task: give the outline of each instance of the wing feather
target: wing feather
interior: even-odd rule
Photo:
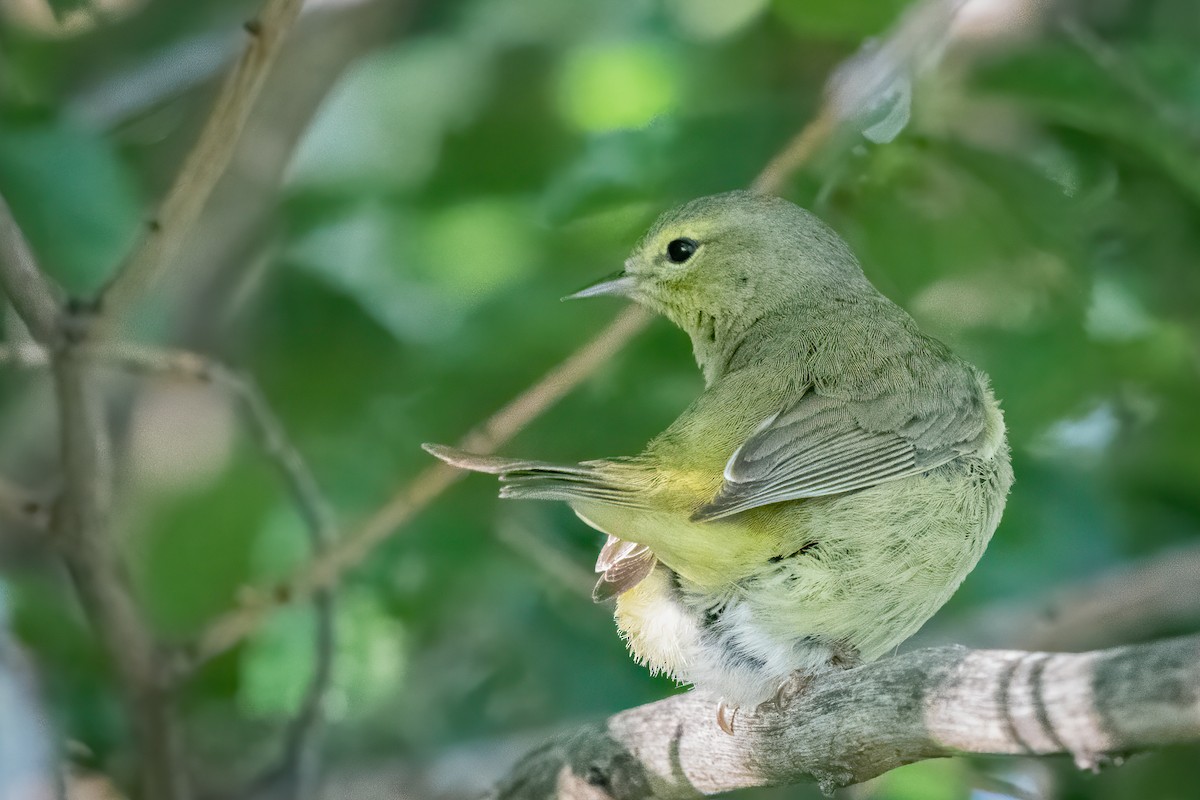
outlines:
[[[853,403],[807,391],[788,407],[766,419],[729,459],[724,470],[724,482],[713,500],[698,510],[691,518],[696,521],[716,520],[763,505],[848,492],[926,472],[974,449],[984,430],[983,405],[968,392],[961,403],[909,413],[880,414],[878,404]],[[890,425],[863,421],[878,419],[893,420]]]

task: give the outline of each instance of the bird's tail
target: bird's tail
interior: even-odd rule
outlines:
[[[429,453],[444,462],[455,467],[499,476],[502,485],[500,496],[504,498],[538,499],[566,501],[589,500],[608,504],[637,507],[637,487],[621,482],[612,469],[612,462],[600,461],[563,465],[549,462],[474,454],[448,446],[428,443],[421,446]]]

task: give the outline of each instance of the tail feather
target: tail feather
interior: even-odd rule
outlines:
[[[451,466],[498,476],[503,484],[499,495],[504,498],[543,499],[570,502],[574,500],[590,500],[613,505],[639,507],[637,487],[622,483],[605,467],[610,465],[603,461],[591,461],[573,465],[565,465],[542,461],[473,454],[446,445],[424,444],[422,449]]]

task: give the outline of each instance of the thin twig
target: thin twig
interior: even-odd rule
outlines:
[[[241,133],[266,77],[303,5],[303,0],[267,0],[259,15],[245,26],[249,39],[239,60],[225,81],[205,125],[153,218],[141,243],[101,294],[101,309],[110,325],[119,319],[122,311],[153,286],[180,251],[237,148]]]
[[[118,672],[140,749],[142,795],[165,800],[184,800],[189,796],[179,731],[174,720],[170,686],[161,655],[133,599],[123,565],[115,549],[110,528],[111,482],[110,443],[104,418],[103,399],[89,375],[87,366],[69,349],[54,360],[54,376],[59,406],[64,484],[63,496],[54,516],[54,535],[82,603],[104,648]]]
[[[334,512],[322,493],[310,468],[287,434],[282,423],[253,379],[211,358],[189,351],[128,343],[96,342],[75,346],[74,356],[81,361],[142,374],[167,374],[193,381],[217,384],[238,398],[261,450],[277,468],[304,520],[315,560],[319,558],[336,536],[337,524]],[[310,748],[308,742],[316,737],[308,732],[317,729],[332,667],[334,610],[330,587],[314,593],[317,627],[314,673],[300,712],[286,738],[285,761],[299,774],[313,774],[312,768],[302,764],[312,759],[304,755]],[[48,351],[39,345],[30,344],[18,347],[0,346],[0,363],[9,362],[31,367],[46,366],[50,361]],[[0,485],[0,502],[5,498]]]
[[[137,344],[105,341],[75,345],[72,356],[82,362],[139,374],[168,375],[187,380],[218,385],[236,397],[261,450],[280,473],[304,521],[314,559],[319,559],[334,539],[337,529],[336,517],[308,465],[254,379],[213,359],[190,351]],[[316,622],[314,671],[303,702],[285,737],[283,764],[270,771],[271,777],[284,776],[296,783],[291,794],[298,797],[311,796],[317,775],[316,756],[325,697],[331,677],[334,652],[334,603],[331,586],[313,593]],[[29,367],[40,367],[52,363],[47,350],[37,344],[16,347],[0,346],[0,363],[10,362]],[[0,506],[4,506],[4,486],[0,482]]]
[[[787,182],[804,164],[808,163],[836,130],[836,119],[826,104],[819,109],[817,116],[789,141],[785,147],[771,159],[767,165],[751,184],[751,191],[762,194],[777,194],[783,189]]]
[[[14,218],[6,201],[0,195],[0,285],[35,340],[49,344],[55,344],[59,329],[60,305],[56,299],[61,293],[40,270],[30,248]]]
[[[125,343],[96,343],[83,348],[80,355],[96,362],[138,373],[169,374],[186,379],[217,384],[238,398],[261,450],[278,470],[304,520],[314,561],[319,560],[335,539],[337,528],[336,515],[320,489],[315,476],[256,382],[247,374],[236,371],[216,360],[193,352]],[[335,644],[335,614],[333,589],[332,585],[313,592],[316,627],[314,668],[304,699],[284,738],[284,755],[279,766],[270,770],[270,779],[281,776],[293,782],[291,795],[302,798],[313,795],[318,777],[318,753],[325,700],[331,678]]]
[[[217,618],[200,637],[196,650],[198,660],[204,661],[221,654],[256,631],[276,608],[303,599],[320,590],[337,585],[345,574],[359,564],[380,543],[459,480],[464,473],[437,462],[423,470],[354,531],[337,541],[324,557],[305,566],[281,584],[265,591],[243,593],[241,606]],[[650,315],[638,307],[629,307],[592,339],[461,440],[460,447],[483,455],[495,451],[611,359],[649,323]],[[803,160],[791,157],[791,169],[799,169]],[[779,180],[786,180],[788,172],[776,169]]]
[[[457,481],[463,473],[439,463],[425,469],[399,491],[358,528],[336,542],[323,558],[313,561],[270,590],[244,594],[242,605],[216,619],[203,633],[197,645],[197,657],[203,661],[227,650],[257,630],[272,611],[283,605],[309,597],[317,591],[337,585],[344,575],[366,558],[373,548]],[[635,307],[625,310],[610,325],[543,378],[461,440],[461,447],[485,455],[494,451],[614,356],[648,323],[648,313]],[[877,69],[880,59],[878,54],[856,55],[848,67],[837,74],[840,88],[828,94],[821,112],[773,159],[752,184],[758,192],[784,186],[791,175],[812,157],[841,123],[853,121],[859,110],[849,101],[863,97],[866,89],[882,81],[850,80],[862,72]],[[896,29],[897,40],[888,52],[887,67],[899,69],[893,62],[921,59],[922,37],[943,36],[963,0],[935,0],[936,8],[924,15],[908,15]]]

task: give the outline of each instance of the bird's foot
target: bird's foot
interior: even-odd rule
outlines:
[[[812,683],[813,675],[797,672],[780,684],[773,697],[763,704],[779,712],[789,699],[804,693]]]
[[[730,736],[734,735],[734,723],[736,719],[738,711],[738,706],[731,707],[727,705],[725,700],[721,699],[718,703],[716,711],[716,720],[718,725],[723,732]]]
[[[858,650],[852,645],[844,643],[837,643],[833,649],[830,658],[830,665],[836,668],[843,669],[851,669],[862,664],[862,660]]]

